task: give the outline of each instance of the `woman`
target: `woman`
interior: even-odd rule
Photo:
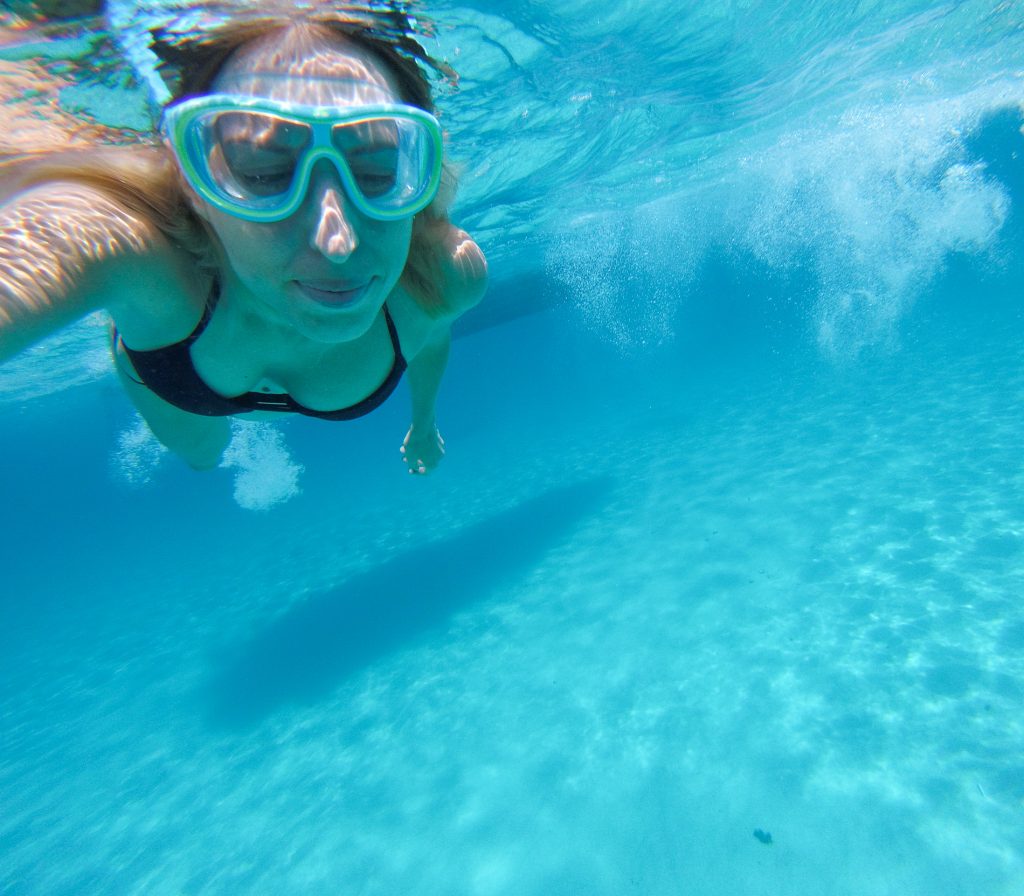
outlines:
[[[258,19],[174,51],[181,78],[178,95],[162,112],[161,146],[128,152],[111,148],[21,162],[0,176],[12,198],[0,210],[0,358],[5,358],[95,309],[106,308],[114,320],[116,364],[125,389],[157,439],[198,470],[215,467],[230,439],[229,417],[284,411],[331,419],[350,419],[368,412],[385,400],[407,370],[413,418],[401,449],[410,474],[426,474],[442,459],[445,444],[435,425],[435,401],[448,356],[451,322],[481,299],[487,278],[484,256],[469,236],[448,223],[438,193],[442,178],[441,133],[430,111],[429,85],[415,60],[356,20],[336,15]]]

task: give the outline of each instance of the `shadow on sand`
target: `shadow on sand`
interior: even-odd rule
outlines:
[[[446,540],[407,552],[331,590],[311,597],[287,612],[249,640],[233,646],[214,659],[216,667],[204,693],[209,722],[214,728],[245,729],[255,726],[284,705],[311,704],[327,694],[350,675],[446,623],[452,615],[529,573],[546,551],[567,538],[579,524],[598,510],[610,489],[610,480],[598,479],[549,491],[498,515],[464,529]]]

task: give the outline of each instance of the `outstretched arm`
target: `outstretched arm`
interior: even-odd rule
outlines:
[[[437,320],[421,350],[409,360],[408,373],[412,405],[412,423],[400,450],[411,474],[425,474],[437,466],[444,454],[444,441],[436,426],[435,404],[449,355],[452,322],[479,302],[486,290],[487,276],[486,260],[480,248],[464,231],[451,227],[447,236],[444,272],[447,313]]]
[[[437,466],[444,454],[444,441],[437,429],[435,415],[435,405],[441,382],[448,361],[450,346],[450,324],[446,323],[438,328],[423,348],[409,363],[407,376],[410,388],[412,409],[412,423],[401,448],[402,454],[411,474],[425,474]]]

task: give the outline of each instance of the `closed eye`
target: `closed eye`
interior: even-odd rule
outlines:
[[[268,195],[283,192],[290,185],[295,173],[296,161],[293,153],[267,150],[248,143],[229,144],[224,147],[224,157],[231,174],[239,184],[246,187],[254,192]]]

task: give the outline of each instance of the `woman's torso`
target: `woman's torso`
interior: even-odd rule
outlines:
[[[196,374],[211,390],[225,397],[253,392],[286,393],[298,404],[313,411],[333,411],[353,407],[375,393],[392,373],[398,360],[396,348],[406,360],[419,351],[427,337],[432,321],[403,287],[397,285],[388,296],[385,307],[393,322],[395,340],[382,307],[365,333],[350,341],[331,344],[313,343],[273,327],[261,326],[239,307],[238,297],[221,297],[209,310],[209,320],[187,350]],[[217,273],[196,274],[194,259],[182,250],[172,250],[163,258],[158,254],[138,260],[139,276],[131,279],[140,286],[112,302],[111,312],[124,344],[142,353],[179,343],[193,335],[217,289]]]

